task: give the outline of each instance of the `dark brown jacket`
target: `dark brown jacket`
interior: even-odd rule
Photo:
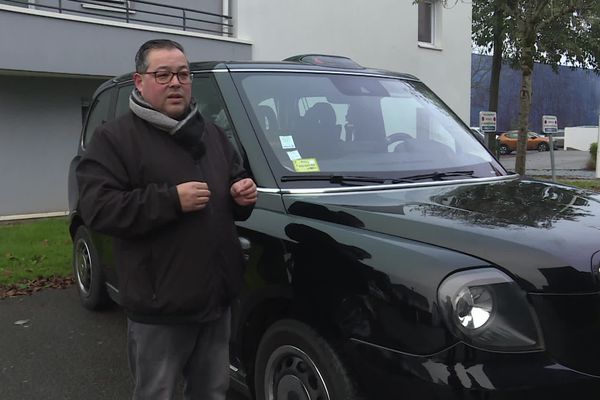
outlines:
[[[199,115],[173,136],[156,128],[131,112],[98,128],[76,172],[80,191],[80,210],[85,223],[93,230],[112,236],[114,257],[122,302],[130,318],[142,322],[173,323],[208,319],[231,301],[238,293],[241,287],[243,268],[242,256],[234,221],[248,218],[253,207],[240,207],[231,198],[229,190],[232,183],[246,176],[239,157],[223,133],[211,123],[205,123]],[[210,203],[202,210],[190,213],[182,213],[175,185],[188,181],[205,181],[211,192]]]

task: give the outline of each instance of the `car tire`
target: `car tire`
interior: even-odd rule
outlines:
[[[511,152],[510,148],[506,145],[505,144],[501,144],[499,147],[499,153],[502,155],[506,155],[511,153]]]
[[[254,373],[255,399],[276,400],[299,399],[316,400],[360,400],[355,387],[342,361],[334,349],[325,339],[309,326],[297,320],[285,319],[277,322],[267,329],[260,342],[256,357]]]
[[[91,310],[96,310],[101,309],[107,306],[109,302],[109,298],[107,293],[104,279],[100,264],[100,259],[96,250],[93,244],[89,230],[84,226],[79,226],[73,240],[73,251],[72,264],[75,281],[81,302],[84,307]]]
[[[548,151],[549,149],[549,145],[545,143],[540,143],[539,145],[538,143],[537,150],[540,152]]]

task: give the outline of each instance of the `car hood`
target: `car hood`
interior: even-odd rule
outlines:
[[[592,193],[570,187],[532,180],[503,180],[445,185],[311,195],[285,195],[284,200],[289,213],[429,244],[473,256],[507,271],[527,290],[560,293],[598,291],[597,271],[600,258],[596,254],[600,248],[600,201]]]

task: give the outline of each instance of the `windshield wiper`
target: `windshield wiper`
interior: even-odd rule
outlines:
[[[354,185],[362,183],[386,184],[407,183],[411,183],[424,180],[441,181],[456,177],[472,177],[475,172],[471,170],[466,170],[462,171],[436,172],[425,174],[415,175],[394,179],[362,176],[340,175],[323,175],[311,174],[301,175],[281,176],[281,182],[304,181],[327,181],[334,184],[347,185]]]
[[[423,180],[441,181],[448,180],[448,178],[461,177],[473,177],[474,171],[470,170],[464,170],[462,171],[455,171],[441,172],[437,171],[432,173],[416,175],[399,178],[392,180],[392,183],[406,183],[415,182]]]
[[[281,182],[301,181],[327,181],[334,184],[347,185],[354,183],[368,183],[383,184],[390,180],[383,178],[360,176],[332,175],[317,175],[313,174],[311,175],[304,175],[282,176],[281,178]]]

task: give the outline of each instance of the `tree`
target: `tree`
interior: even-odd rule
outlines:
[[[498,2],[480,1],[474,0],[472,8],[472,38],[475,45],[493,53],[491,74],[489,86],[489,97],[488,110],[498,112],[498,102],[500,81],[500,77],[504,48],[510,21],[505,16],[503,7]],[[489,134],[487,140],[487,144],[490,149],[495,148],[493,134]]]
[[[532,94],[532,79],[534,62],[547,63],[557,70],[561,64],[598,70],[600,59],[600,1],[596,0],[472,0],[474,12],[473,36],[478,38],[477,44],[493,48],[496,54],[503,54],[512,66],[520,68],[522,77],[520,95],[519,124],[519,135],[515,168],[517,173],[524,174],[525,170],[528,123]],[[466,2],[465,0],[440,0],[447,9]],[[417,3],[423,0],[413,0]]]
[[[527,130],[532,94],[532,79],[534,62],[550,64],[556,69],[561,64],[566,64],[571,66],[598,69],[600,58],[600,2],[595,0],[474,0],[474,8],[480,7],[484,12],[479,17],[493,22],[494,11],[489,11],[491,6],[504,15],[503,24],[505,36],[503,36],[504,54],[509,62],[520,69],[522,77],[520,96],[519,125],[519,136],[515,169],[518,174],[525,174]],[[479,31],[473,35],[482,38],[495,38],[488,33],[493,27],[492,23],[480,23],[479,25],[474,22],[474,28]],[[488,46],[494,46],[494,43],[487,42]]]

